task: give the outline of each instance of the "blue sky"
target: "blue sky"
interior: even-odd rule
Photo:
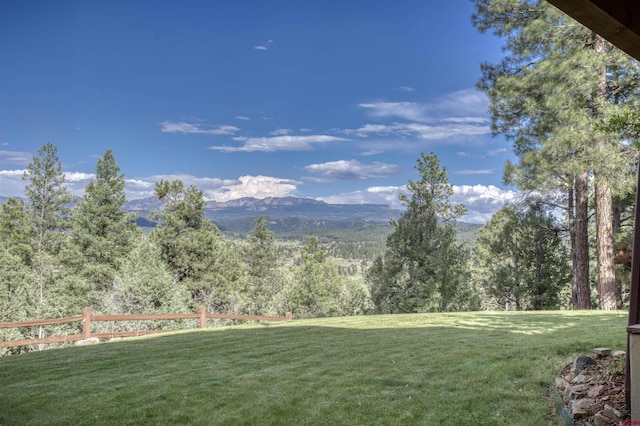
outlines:
[[[514,157],[509,143],[490,134],[487,97],[475,89],[481,63],[500,61],[502,40],[478,32],[471,24],[472,3],[468,0],[437,2],[428,0],[234,1],[12,1],[0,0],[0,196],[23,196],[22,172],[39,147],[48,141],[57,146],[70,191],[79,196],[95,169],[96,160],[110,147],[127,179],[128,199],[151,196],[156,180],[177,178],[202,190],[206,198],[221,201],[242,197],[292,196],[315,198],[334,203],[385,203],[399,208],[397,197],[409,179],[418,179],[414,166],[421,153],[436,152],[456,190],[453,200],[466,204],[470,214],[464,220],[481,222],[517,195],[501,183],[504,162]]]

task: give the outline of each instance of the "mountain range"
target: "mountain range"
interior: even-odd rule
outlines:
[[[403,211],[381,204],[331,204],[321,201],[307,198],[287,197],[271,197],[260,199],[247,197],[225,202],[209,201],[205,207],[205,216],[218,226],[221,231],[233,234],[246,234],[253,229],[255,217],[264,216],[269,219],[269,228],[277,234],[325,229],[357,229],[373,225],[387,225],[392,219],[397,220]],[[124,206],[124,210],[138,213],[137,225],[144,228],[151,228],[157,226],[153,219],[153,213],[159,211],[163,204],[156,196],[128,201]],[[481,225],[474,224],[458,223],[458,233],[471,236],[462,238],[472,241]],[[9,198],[0,196],[0,205]]]
[[[381,204],[331,204],[321,201],[307,198],[287,197],[269,197],[262,199],[247,197],[224,202],[208,201],[205,206],[205,215],[222,230],[229,229],[248,231],[253,228],[253,219],[260,216],[266,216],[270,221],[270,225],[283,231],[290,231],[304,229],[326,229],[333,228],[342,229],[357,228],[378,223],[389,223],[390,220],[399,218],[403,211]],[[163,204],[156,196],[128,201],[123,207],[124,210],[138,213],[137,223],[140,227],[154,227],[153,213],[158,211]],[[8,197],[0,196],[0,204],[5,203]]]
[[[392,209],[388,205],[370,204],[331,204],[313,199],[292,197],[269,197],[262,199],[247,197],[224,202],[210,201],[205,205],[204,215],[215,224],[224,233],[245,234],[253,230],[255,217],[264,216],[269,219],[269,228],[277,234],[301,231],[309,231],[323,229],[356,229],[375,224],[388,224],[391,219],[398,219],[403,211]],[[138,213],[138,225],[143,227],[156,226],[151,220],[153,211],[157,211],[162,206],[156,197],[136,200],[127,203],[124,208]]]

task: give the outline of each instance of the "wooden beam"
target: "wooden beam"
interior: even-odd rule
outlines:
[[[640,59],[640,2],[634,0],[546,0],[550,3],[577,21],[584,25],[636,59]]]

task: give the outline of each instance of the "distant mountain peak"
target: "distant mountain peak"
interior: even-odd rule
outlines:
[[[210,209],[231,208],[236,208],[240,207],[260,209],[260,208],[308,205],[325,205],[325,202],[308,198],[299,198],[291,196],[286,197],[268,197],[260,199],[252,197],[244,197],[232,200],[220,202],[213,200],[206,203],[206,208]]]

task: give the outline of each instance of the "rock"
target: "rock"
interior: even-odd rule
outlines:
[[[556,377],[555,381],[556,385],[556,387],[559,391],[563,391],[569,386],[569,382],[563,378],[561,377]]]
[[[573,400],[569,401],[569,414],[574,421],[586,418],[589,416],[589,409],[593,403],[593,399],[583,398],[585,399]]]
[[[626,356],[626,352],[621,350],[617,350],[613,352],[612,356],[617,357],[622,356]]]
[[[573,373],[577,374],[584,369],[589,365],[593,365],[598,363],[592,358],[587,356],[578,356],[574,361],[574,362],[570,371]]]
[[[594,352],[598,355],[603,356],[607,356],[611,355],[611,350],[610,348],[606,348],[603,347],[599,348],[594,348]]]
[[[609,417],[613,418],[618,419],[622,418],[622,413],[618,410],[611,406],[607,404],[605,404],[603,412],[603,414]]]
[[[568,373],[564,378],[567,382],[571,382],[576,376],[576,374],[574,373]]]
[[[581,384],[586,383],[590,380],[589,379],[586,375],[582,374],[578,374],[571,382],[573,384]]]
[[[593,416],[593,422],[594,426],[609,426],[613,424],[615,424],[615,420],[609,418],[605,416],[604,416],[602,412],[600,412]]]
[[[589,388],[587,385],[583,384],[579,384],[577,385],[573,385],[571,386],[567,389],[569,394],[569,399],[576,399],[580,397],[586,393]]]
[[[597,397],[601,393],[604,388],[604,385],[597,385],[592,387],[588,390],[587,395],[589,398],[593,398]]]

